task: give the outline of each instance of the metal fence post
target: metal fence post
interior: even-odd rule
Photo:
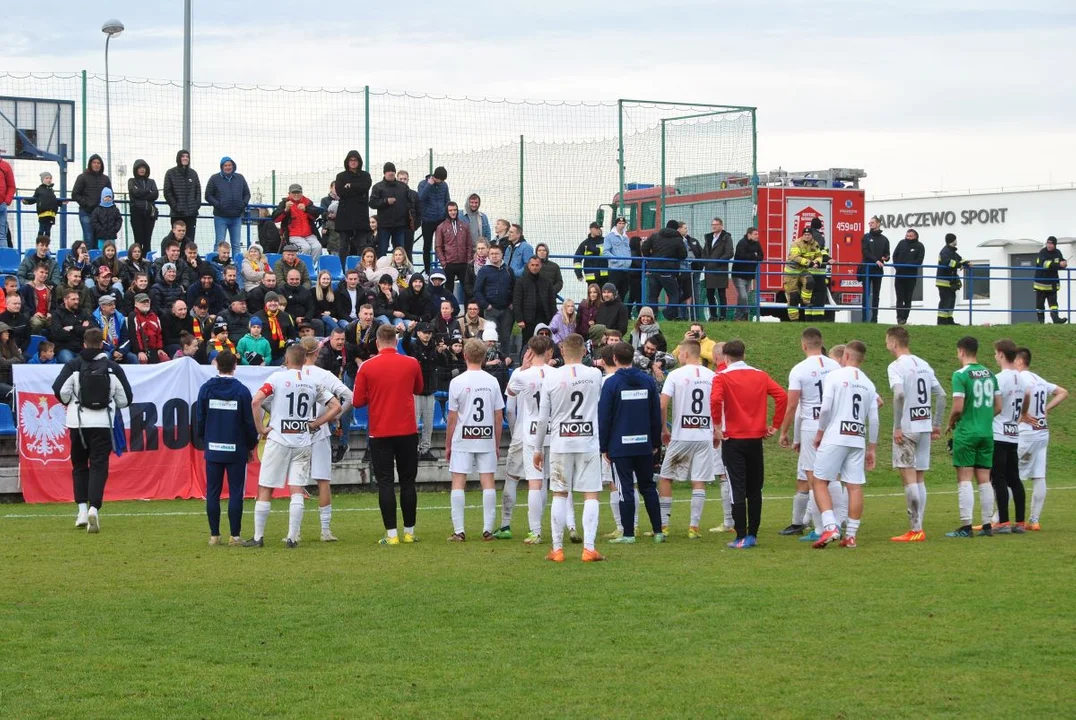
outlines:
[[[87,136],[87,73],[84,69],[81,74],[82,110],[82,161],[82,167],[85,168],[88,162],[87,157],[87,145],[88,141]]]
[[[660,229],[666,220],[666,121],[663,117],[661,121],[660,141],[661,139],[661,158],[660,181],[661,186],[660,195],[660,212],[659,221],[657,225]]]
[[[368,168],[372,167],[372,162],[370,154],[370,89],[369,85],[364,85],[364,112],[365,118],[364,139],[366,166]]]
[[[755,287],[754,291],[755,297],[754,303],[755,307],[756,318],[761,319],[761,296],[760,292],[762,271],[761,270],[761,263],[757,263],[755,270]]]
[[[753,216],[752,226],[758,227],[758,190],[759,180],[757,168],[757,118],[756,109],[752,108],[751,113],[752,137],[752,168],[751,185]]]
[[[523,226],[524,214],[524,135],[520,134],[519,161],[519,223],[521,227]]]
[[[276,172],[274,168],[271,172],[271,204],[275,203],[277,195],[276,194]]]
[[[623,127],[623,100],[618,99],[617,103],[618,113],[618,154],[619,176],[619,184],[618,207],[613,215],[621,215],[626,217],[624,193],[625,189],[625,157]],[[639,220],[636,219],[636,226]]]
[[[432,176],[434,169],[434,151],[432,147],[428,151],[428,175]]]
[[[969,305],[968,309],[969,315],[969,326],[973,325],[974,285],[974,267],[969,265],[966,270],[965,277],[967,281],[966,286],[966,290],[968,294],[968,301]]]

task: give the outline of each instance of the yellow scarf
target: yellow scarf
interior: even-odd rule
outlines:
[[[277,348],[283,348],[285,343],[285,339],[277,316],[279,312],[271,312],[266,309],[266,315],[269,322],[269,331],[270,339],[277,343]]]

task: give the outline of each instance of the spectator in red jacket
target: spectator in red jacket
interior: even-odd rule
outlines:
[[[16,186],[11,164],[0,158],[0,247],[14,247],[9,241],[7,218],[8,205],[13,202]],[[0,149],[0,153],[6,152]]]
[[[301,253],[310,255],[316,259],[323,251],[315,225],[315,220],[321,211],[320,207],[304,195],[301,185],[294,183],[289,186],[288,196],[279,202],[273,213],[272,220],[280,224],[280,231],[284,242],[296,245]]]
[[[787,398],[786,391],[764,372],[744,363],[745,347],[741,340],[725,342],[724,353],[728,367],[714,377],[711,395],[711,415],[713,419],[715,447],[720,445],[733,496],[733,516],[737,539],[727,545],[734,549],[745,549],[757,546],[757,534],[761,517],[764,474],[763,440],[775,434],[786,412]],[[772,421],[767,424],[768,396],[775,400],[775,408]]]
[[[369,406],[369,439],[374,477],[378,486],[379,503],[386,534],[380,543],[394,546],[400,543],[397,531],[396,500],[393,484],[393,469],[394,463],[400,484],[400,503],[404,524],[404,543],[414,542],[417,502],[416,481],[418,462],[418,440],[414,396],[423,393],[423,378],[419,363],[415,359],[396,353],[397,335],[394,326],[386,324],[377,328],[376,335],[377,355],[362,363],[356,377],[353,401],[354,408]]]
[[[466,277],[467,269],[473,258],[473,244],[469,225],[459,218],[458,205],[450,201],[447,205],[447,218],[438,225],[434,234],[436,256],[442,267],[445,277],[445,286],[449,293],[453,292],[456,280],[462,284]]]

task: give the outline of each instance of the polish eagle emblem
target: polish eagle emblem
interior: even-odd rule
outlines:
[[[24,457],[45,462],[52,460],[63,460],[69,457],[68,433],[66,426],[66,408],[51,396],[41,394],[36,401],[28,399],[24,400],[21,406],[19,415],[20,445]]]

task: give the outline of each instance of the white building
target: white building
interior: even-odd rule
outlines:
[[[970,276],[965,274],[954,317],[959,324],[1005,324],[1035,321],[1035,296],[1031,285],[1035,257],[1049,235],[1057,236],[1059,248],[1068,259],[1076,242],[1076,186],[1060,189],[954,194],[867,200],[866,217],[878,215],[893,251],[908,229],[916,229],[926,249],[922,282],[917,290],[909,322],[913,324],[935,324],[938,295],[934,282],[936,263],[947,232],[957,235],[957,250],[964,259],[973,263]],[[894,323],[896,319],[894,287],[890,268],[881,290],[881,306],[880,323]],[[1060,313],[1067,318],[1076,301],[1070,270],[1061,272],[1061,286],[1058,296]]]

